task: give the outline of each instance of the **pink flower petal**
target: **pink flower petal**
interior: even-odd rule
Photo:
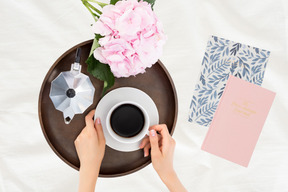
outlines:
[[[132,75],[136,75],[140,73],[144,73],[146,68],[152,66],[158,60],[162,53],[163,46],[167,38],[164,34],[162,25],[152,10],[150,5],[146,2],[134,0],[124,0],[122,1],[118,1],[115,6],[111,5],[105,6],[102,11],[102,14],[97,22],[92,26],[95,33],[105,36],[99,40],[100,47],[94,51],[94,57],[103,63],[106,63],[110,66],[111,70],[115,77],[128,77]]]

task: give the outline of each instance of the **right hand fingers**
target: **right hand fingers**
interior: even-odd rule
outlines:
[[[145,136],[144,140],[143,138],[139,147],[141,149],[142,149],[148,144],[150,143],[149,136]]]
[[[150,129],[149,136],[151,148],[151,152],[152,158],[155,157],[160,156],[161,154],[159,147],[158,140],[158,136],[155,130],[153,128],[151,131]]]
[[[150,127],[149,130],[152,130],[153,129],[159,132],[162,136],[166,136],[167,137],[168,136],[169,138],[170,135],[166,124],[158,124],[160,125],[155,125]]]
[[[144,151],[144,157],[147,157],[149,154],[149,150],[151,147],[150,140],[149,143],[147,143],[143,149]],[[158,135],[158,143],[160,151],[162,151],[162,140],[161,137],[162,139],[161,135]],[[148,139],[150,138],[148,137],[147,137]]]
[[[165,124],[161,124],[159,125],[155,125],[149,128],[150,130],[154,130],[158,132],[159,132],[162,137],[162,140],[163,146],[168,146],[170,138],[171,138],[171,134],[170,136],[167,126]]]
[[[141,149],[143,149],[144,153],[144,157],[147,157],[149,154],[149,150],[151,147],[149,136],[146,136],[141,142],[141,143],[139,147]],[[162,137],[159,133],[158,136],[158,141],[160,150],[161,152],[162,141]]]
[[[144,157],[147,157],[149,154],[149,150],[151,147],[150,141],[143,149],[144,153]]]

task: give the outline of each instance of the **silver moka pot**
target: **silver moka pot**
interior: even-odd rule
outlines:
[[[75,114],[82,114],[93,102],[94,95],[95,89],[93,85],[88,76],[82,73],[81,72],[80,58],[81,52],[81,48],[78,48],[76,52],[75,62],[71,66],[71,70],[69,71],[61,72],[51,83],[50,93],[49,95],[56,109],[63,112],[64,120],[65,124],[69,124],[73,118]]]

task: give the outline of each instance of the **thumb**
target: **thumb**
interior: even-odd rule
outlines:
[[[151,153],[152,157],[155,156],[153,157],[161,155],[161,153],[159,147],[158,140],[158,136],[155,130],[153,128],[151,131],[150,129],[149,136],[151,147]]]

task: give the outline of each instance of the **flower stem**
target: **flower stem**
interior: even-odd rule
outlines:
[[[96,1],[97,0],[86,0],[90,2],[96,3],[103,8],[104,6],[108,5],[108,4]]]
[[[100,6],[103,7],[108,4],[103,5],[105,4],[103,3],[101,3],[94,0],[81,0],[84,5],[88,10],[91,14],[94,20],[97,21],[99,17],[99,16],[100,15],[103,13],[100,11],[88,2],[88,1],[96,3]],[[99,14],[98,16],[97,14],[98,14]]]
[[[103,13],[100,11],[92,5],[89,3],[88,4],[88,0],[86,5],[88,5],[88,7],[89,7],[93,10],[100,15],[101,14]]]

